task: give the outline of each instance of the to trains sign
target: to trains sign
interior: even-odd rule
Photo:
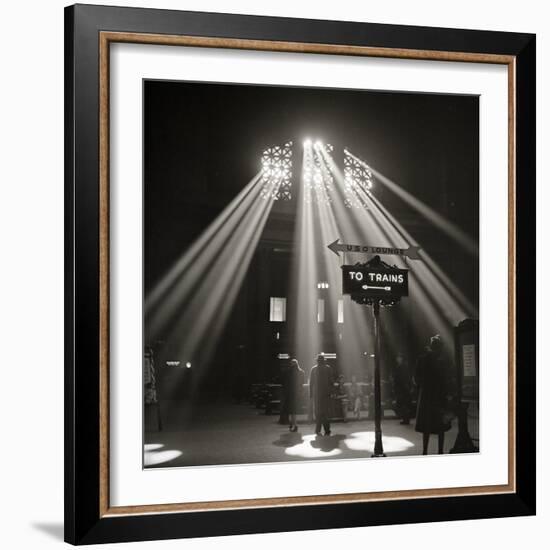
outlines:
[[[408,270],[404,269],[383,267],[373,268],[363,265],[342,265],[343,279],[343,294],[348,294],[376,298],[394,298],[408,296]]]

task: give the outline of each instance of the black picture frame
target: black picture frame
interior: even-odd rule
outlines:
[[[74,544],[84,544],[361,526],[535,515],[535,255],[535,81],[536,37],[530,34],[329,21],[84,5],[76,5],[65,8],[65,434],[65,541]],[[310,504],[222,510],[116,515],[101,512],[100,491],[101,446],[100,441],[100,259],[100,33],[104,31],[207,37],[306,44],[327,44],[415,51],[450,52],[512,56],[515,70],[515,234],[515,293],[511,298],[515,313],[516,400],[515,405],[515,491],[509,493],[326,504]]]

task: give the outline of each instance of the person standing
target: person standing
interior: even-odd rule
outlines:
[[[332,370],[322,353],[317,356],[317,364],[311,369],[309,386],[310,392],[310,397],[314,405],[316,425],[315,434],[321,435],[321,426],[323,426],[324,432],[327,436],[331,434],[330,423],[330,406],[331,394],[333,390],[333,379]]]
[[[411,378],[408,364],[404,356],[401,352],[398,352],[395,358],[392,375],[396,406],[396,412],[399,417],[401,417],[401,424],[406,425],[410,424],[411,408]]]
[[[297,431],[296,415],[298,414],[300,404],[300,400],[304,381],[304,372],[300,367],[297,359],[293,358],[287,371],[285,383],[285,400],[289,421],[289,429],[292,433]]]
[[[348,404],[349,399],[346,387],[344,380],[344,375],[339,375],[336,382],[335,387],[336,392],[334,396],[337,409],[335,416],[339,416],[344,421],[346,421]]]
[[[423,454],[427,456],[430,435],[435,433],[438,437],[438,453],[443,455],[444,441],[444,433],[449,430],[451,426],[447,413],[447,399],[450,382],[450,366],[444,355],[443,343],[439,334],[431,337],[429,345],[425,353],[420,356],[415,370],[415,381],[419,389],[416,420],[415,430],[423,434]]]
[[[350,401],[353,408],[353,412],[356,419],[359,420],[361,414],[362,400],[363,394],[362,389],[355,376],[352,376],[351,384],[350,389]]]

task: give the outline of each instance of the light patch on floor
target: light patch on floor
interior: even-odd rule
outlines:
[[[156,451],[164,447],[164,444],[158,443],[152,443],[150,444],[145,444],[144,447],[144,451],[147,452]]]
[[[375,432],[371,431],[367,431],[365,432],[357,432],[349,434],[344,441],[344,443],[349,450],[356,451],[374,452],[375,438]],[[384,452],[390,453],[401,452],[414,447],[414,443],[402,437],[390,436],[386,436],[382,435],[382,441]]]
[[[286,449],[284,453],[290,456],[295,456],[312,459],[333,457],[342,454],[342,450],[338,448],[331,442],[332,438],[323,436],[318,437],[315,435],[302,436],[302,442]]]
[[[171,461],[181,456],[182,452],[178,450],[160,450],[165,446],[162,444],[146,444],[144,447],[144,466],[152,466],[166,463]]]

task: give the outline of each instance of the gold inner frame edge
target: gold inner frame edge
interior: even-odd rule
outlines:
[[[357,46],[330,44],[291,42],[125,32],[101,31],[99,35],[99,264],[99,302],[100,409],[99,424],[100,432],[99,511],[100,517],[130,515],[289,506],[314,505],[392,500],[512,493],[516,490],[515,456],[516,452],[515,421],[516,391],[515,291],[516,285],[515,198],[516,190],[515,149],[516,110],[515,100],[516,82],[516,57],[508,55]],[[508,363],[508,484],[502,485],[394,491],[253,499],[111,507],[109,500],[109,252],[109,131],[110,109],[109,105],[110,59],[110,43],[126,43],[281,52],[304,53],[442,61],[500,64],[507,65],[508,71],[508,309],[509,316],[508,327],[509,346]]]

